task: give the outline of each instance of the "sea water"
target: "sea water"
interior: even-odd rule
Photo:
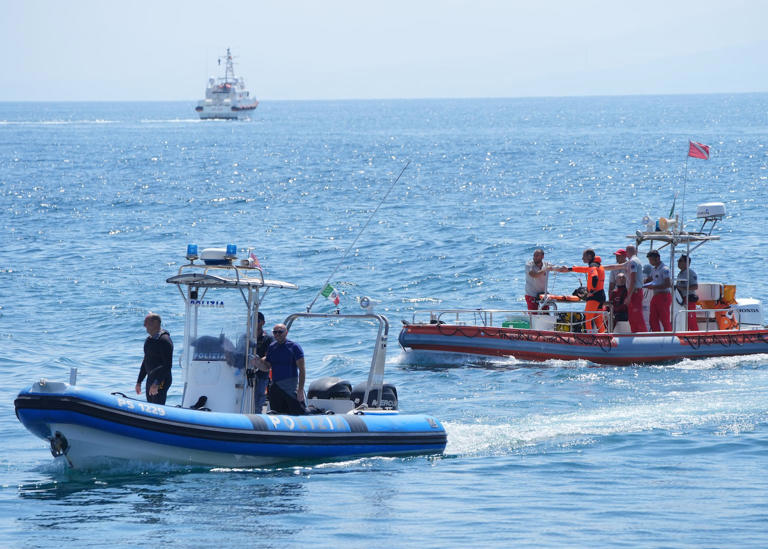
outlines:
[[[768,300],[765,235],[768,195],[768,94],[735,95],[461,100],[263,102],[249,122],[200,122],[191,103],[0,103],[0,360],[4,378],[0,392],[0,545],[11,547],[390,546],[394,547],[563,546],[764,547],[768,542],[768,355],[638,367],[598,367],[586,362],[491,360],[402,354],[396,343],[399,322],[426,308],[523,308],[524,264],[539,245],[554,264],[578,265],[583,247],[592,247],[610,264],[613,250],[625,247],[645,216],[668,217],[676,194],[674,214],[696,229],[695,205],[709,201],[724,201],[728,213],[713,232],[723,239],[695,251],[692,266],[700,280],[736,284],[738,296]],[[343,293],[342,311],[359,311],[358,296],[371,296],[392,323],[386,381],[397,386],[402,411],[432,414],[445,423],[449,440],[444,457],[363,458],[337,463],[297,463],[243,470],[120,463],[96,470],[70,471],[15,419],[13,400],[18,391],[41,378],[65,381],[76,366],[80,385],[107,391],[131,392],[141,363],[145,313],[158,311],[179,349],[183,338],[183,303],[176,288],[164,282],[183,263],[186,245],[252,247],[269,277],[298,283],[299,291],[272,291],[262,305],[269,325],[307,307],[380,203],[376,214],[330,282]],[[356,383],[366,378],[375,328],[340,322],[296,328],[290,336],[305,347],[309,380],[335,374]],[[550,290],[568,294],[581,283],[575,274],[559,274],[550,278]],[[711,146],[710,160],[686,159],[689,138]],[[177,365],[168,403],[180,401],[182,375]],[[312,310],[329,312],[332,304],[321,298]]]

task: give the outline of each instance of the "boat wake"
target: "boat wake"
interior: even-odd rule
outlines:
[[[552,415],[531,414],[507,423],[497,424],[469,424],[452,421],[444,423],[448,436],[446,455],[457,457],[539,453],[554,449],[561,449],[592,445],[607,437],[629,435],[659,431],[673,437],[682,436],[701,431],[716,435],[736,435],[754,430],[758,425],[768,422],[768,411],[765,407],[766,391],[755,390],[747,385],[739,388],[718,389],[693,393],[670,393],[655,402],[609,405],[595,409]]]
[[[146,124],[184,124],[206,122],[198,118],[177,118],[175,119],[141,119],[139,123]],[[227,122],[226,120],[222,120],[222,122]]]
[[[450,352],[410,350],[403,351],[393,362],[407,369],[416,369],[433,370],[457,368],[468,366],[485,367],[492,369],[515,369],[527,366],[529,362],[519,360],[512,357],[484,357],[477,355]],[[542,362],[536,365],[541,367]]]
[[[406,369],[415,369],[434,370],[467,367],[477,367],[502,370],[506,369],[511,370],[526,368],[582,368],[586,367],[606,369],[617,368],[631,368],[636,367],[690,370],[729,369],[768,367],[768,354],[760,354],[743,356],[713,357],[697,359],[684,358],[679,361],[654,365],[642,365],[614,366],[594,363],[584,359],[572,360],[565,360],[553,359],[537,362],[519,360],[513,357],[482,357],[478,355],[436,351],[409,350],[401,352],[399,356],[395,359],[395,363]]]

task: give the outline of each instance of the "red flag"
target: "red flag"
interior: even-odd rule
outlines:
[[[249,258],[249,262],[251,267],[258,269],[258,270],[263,272],[262,266],[261,266],[257,256],[251,252]]]
[[[709,146],[700,143],[689,141],[689,149],[688,156],[705,160],[709,158]]]

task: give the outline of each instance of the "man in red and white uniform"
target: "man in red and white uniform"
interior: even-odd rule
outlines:
[[[647,255],[649,262],[653,268],[644,286],[654,291],[650,306],[650,313],[649,322],[651,331],[656,332],[662,331],[662,326],[664,331],[672,331],[670,314],[672,301],[671,288],[671,274],[668,267],[661,261],[659,252],[655,250],[651,250]]]

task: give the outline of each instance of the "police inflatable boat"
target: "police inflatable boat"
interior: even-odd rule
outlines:
[[[384,367],[389,326],[386,317],[371,312],[355,315],[300,313],[289,316],[284,323],[289,327],[298,319],[354,319],[378,323],[378,332],[368,379],[354,387],[344,379],[325,377],[310,384],[306,401],[311,414],[294,416],[253,409],[258,401],[249,356],[253,355],[256,338],[260,290],[298,287],[286,282],[264,279],[262,271],[245,260],[237,263],[234,250],[203,250],[203,263],[196,263],[196,250],[190,246],[187,264],[166,282],[177,285],[184,299],[186,311],[182,359],[184,390],[181,407],[153,404],[118,393],[106,394],[76,385],[76,371],[70,377],[70,383],[41,380],[19,393],[15,401],[16,416],[31,433],[49,442],[52,454],[78,469],[116,460],[238,467],[264,465],[287,460],[334,460],[360,456],[394,456],[443,453],[448,437],[440,422],[428,415],[399,413],[396,388],[384,382]],[[239,316],[228,309],[227,293],[245,304],[245,315]]]

